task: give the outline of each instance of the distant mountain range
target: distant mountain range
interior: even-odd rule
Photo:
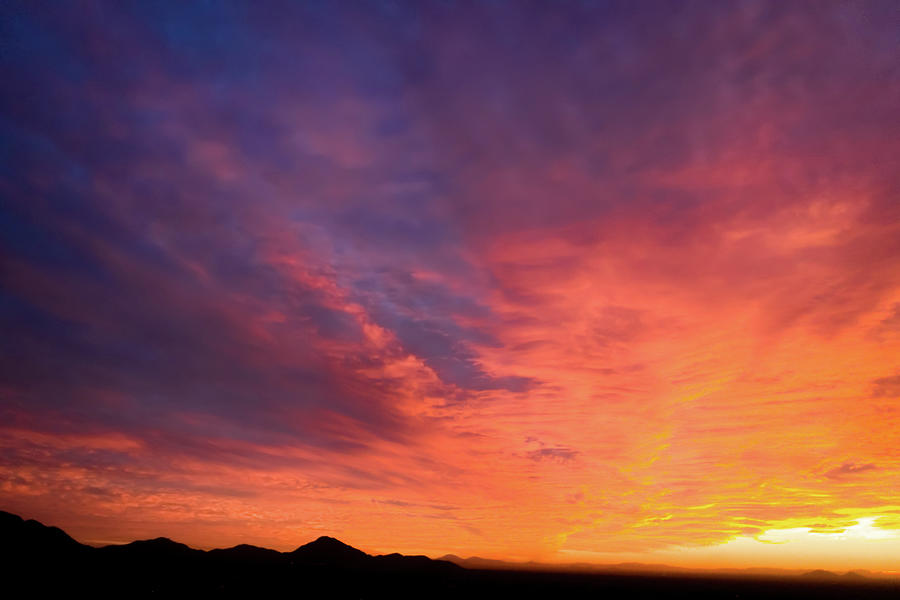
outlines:
[[[868,578],[885,578],[889,577],[880,573],[864,570],[856,570],[840,574],[824,570],[807,571],[802,569],[763,568],[759,567],[739,568],[693,569],[662,564],[653,564],[630,562],[610,564],[582,563],[561,563],[513,562],[484,558],[476,556],[465,558],[452,554],[448,554],[438,558],[468,569],[482,569],[528,571],[545,571],[583,573],[657,574],[702,574],[748,576],[780,576],[789,577],[800,576],[830,580],[837,578],[860,580]]]
[[[78,542],[62,531],[0,510],[0,594],[9,598],[66,597],[77,593],[94,598],[193,597],[265,598],[276,597],[331,598],[522,598],[590,595],[609,598],[676,597],[704,598],[721,597],[761,598],[836,597],[849,591],[856,597],[900,597],[900,582],[871,579],[858,572],[839,575],[825,571],[810,571],[805,577],[771,578],[772,573],[753,573],[749,570],[698,574],[671,567],[633,563],[603,566],[580,564],[544,565],[448,555],[436,560],[424,556],[384,555],[372,556],[327,535],[286,553],[244,544],[230,548],[202,551],[163,537],[95,548]]]

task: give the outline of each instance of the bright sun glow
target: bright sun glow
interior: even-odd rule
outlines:
[[[805,527],[785,529],[770,529],[756,539],[764,542],[777,543],[807,542],[819,540],[884,540],[898,537],[897,532],[878,528],[875,523],[881,516],[859,518],[855,524],[835,531],[817,531],[809,527]]]

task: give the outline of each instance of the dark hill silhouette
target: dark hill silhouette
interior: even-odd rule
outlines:
[[[286,553],[248,545],[205,551],[194,549],[165,537],[99,548],[82,545],[61,530],[0,511],[0,589],[6,598],[87,596],[93,598],[330,598],[517,598],[584,597],[609,598],[743,598],[777,599],[782,598],[896,598],[900,592],[900,582],[834,575],[827,582],[818,577],[772,578],[676,574],[628,574],[608,572],[583,573],[548,571],[465,569],[446,560],[396,554],[373,556],[327,536]]]
[[[869,578],[858,571],[849,571],[843,574],[840,574],[830,571],[819,569],[818,570],[810,571],[803,574],[804,577],[829,581],[838,581],[842,580],[847,581],[863,581]]]
[[[140,540],[121,545],[110,545],[102,547],[98,550],[102,552],[123,554],[128,553],[134,556],[183,556],[198,555],[203,553],[203,551],[190,548],[186,545],[164,537],[154,538],[156,539],[144,540]]]
[[[321,536],[317,540],[299,547],[290,553],[290,557],[295,561],[317,564],[359,563],[371,557],[367,554],[334,538],[326,536]]]
[[[452,573],[463,568],[449,561],[441,560],[434,560],[422,555],[407,556],[396,553],[385,555],[381,555],[373,557],[373,563],[376,568],[395,573],[403,572],[404,573],[414,572],[427,573]]]
[[[505,561],[484,558],[475,556],[464,558],[451,554],[440,557],[440,560],[451,562],[465,568],[472,569],[496,569],[500,570],[511,569],[517,569],[522,570],[524,563],[513,563]]]
[[[282,563],[288,561],[283,553],[269,549],[246,544],[241,544],[231,548],[210,550],[206,553],[212,558],[224,562],[240,563],[243,562],[250,564],[269,564]]]
[[[431,586],[438,595],[447,582],[443,574],[463,572],[459,566],[421,556],[371,556],[334,538],[324,536],[289,553],[243,544],[231,548],[202,551],[164,537],[96,548],[79,543],[56,527],[48,527],[36,521],[25,521],[16,515],[0,511],[0,541],[3,545],[2,573],[16,574],[14,580],[3,577],[2,589],[19,592],[18,597],[56,594],[67,595],[73,590],[88,592],[95,597],[193,596],[248,597],[304,594],[310,597],[386,597],[383,592],[403,596],[409,588],[424,589]]]
[[[80,553],[90,548],[79,543],[59,528],[46,526],[34,520],[24,520],[19,516],[6,512],[0,511],[0,529],[3,535],[1,539],[4,546],[15,548],[18,554],[34,552],[60,554]]]
[[[812,578],[832,580],[836,579],[840,577],[839,575],[833,572],[826,570],[818,569],[816,570],[810,571],[803,574],[803,577]]]

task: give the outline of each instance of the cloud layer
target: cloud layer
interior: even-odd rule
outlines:
[[[900,188],[897,165],[900,94],[896,3],[819,3],[814,11],[798,4],[511,5],[230,3],[224,6],[112,3],[37,6],[10,2],[1,9],[0,202],[0,505],[96,542],[165,535],[202,547],[248,542],[288,549],[323,532],[370,550],[556,559],[565,551],[650,553],[675,546],[702,546],[790,527],[850,527],[859,518],[882,516],[879,526],[900,528],[897,506],[900,326]]]

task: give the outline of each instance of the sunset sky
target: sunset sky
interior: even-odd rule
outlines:
[[[80,541],[96,545],[164,535],[201,549],[248,543],[284,550],[328,534],[368,552],[470,556],[551,562],[634,560],[677,565],[900,569],[900,3],[887,2],[273,2],[2,2],[0,10],[0,509],[61,527]]]

